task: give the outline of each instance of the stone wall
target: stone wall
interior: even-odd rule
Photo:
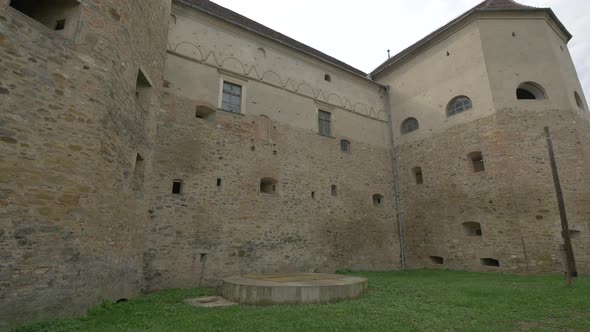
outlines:
[[[11,7],[0,6],[0,165],[0,331],[14,324],[81,312],[103,300],[115,300],[135,295],[141,290],[143,248],[148,207],[149,184],[141,191],[133,193],[132,185],[136,156],[139,152],[146,163],[144,178],[149,179],[155,128],[155,116],[158,108],[170,5],[167,1],[142,1],[142,7],[119,1],[81,1],[77,32],[67,38]],[[135,104],[135,87],[139,66],[152,81],[151,105],[140,111]]]
[[[590,231],[588,216],[590,212],[589,170],[590,164],[588,145],[581,143],[590,139],[588,122],[574,110],[536,111],[532,109],[504,109],[491,116],[454,128],[446,133],[398,147],[400,162],[400,178],[406,234],[406,251],[409,268],[446,268],[466,270],[526,273],[555,273],[563,271],[559,247],[562,242],[560,221],[543,126],[551,127],[559,170],[571,229],[575,229],[573,243],[580,273],[587,273],[590,267],[588,242]],[[475,151],[482,151],[486,172],[474,173],[468,154]],[[481,224],[482,236],[469,234],[463,226],[464,222],[476,222]],[[486,267],[481,264],[481,258],[492,258],[500,261],[500,267]],[[422,167],[424,184],[417,184],[412,169]],[[445,258],[442,265],[432,261],[431,256]]]
[[[379,75],[379,82],[392,86],[392,100],[404,220],[407,261],[410,268],[435,267],[469,270],[526,273],[557,273],[563,270],[559,246],[562,242],[560,222],[543,128],[549,125],[553,132],[559,167],[580,271],[588,271],[588,202],[590,198],[587,173],[590,169],[587,148],[590,113],[576,105],[573,92],[581,90],[567,46],[567,39],[544,14],[514,13],[510,21],[501,13],[491,12],[467,18],[457,31],[448,31],[435,38],[428,46]],[[541,100],[516,100],[516,90],[519,84],[528,81],[536,82],[544,88],[546,98]],[[454,96],[470,97],[472,108],[454,116],[447,115],[447,106]],[[408,117],[415,117],[420,123],[419,130],[406,134],[401,134],[400,125]],[[486,171],[475,173],[469,154],[479,151],[483,156]],[[499,260],[499,267],[483,266],[481,259]],[[424,184],[418,184],[415,171],[420,169]]]
[[[153,195],[145,260],[146,282],[149,290],[216,284],[222,277],[245,273],[334,271],[338,269],[388,270],[399,268],[399,248],[393,198],[393,180],[386,122],[379,118],[384,112],[383,89],[378,85],[332,67],[332,83],[324,82],[324,64],[296,53],[289,55],[280,46],[254,35],[236,36],[233,28],[217,21],[205,25],[199,13],[184,7],[175,7],[175,24],[171,26],[169,45],[199,45],[199,52],[192,46],[180,55],[178,46],[170,50],[167,61],[165,77],[167,87],[164,91],[155,151]],[[242,115],[217,110],[220,82],[224,78],[238,80],[246,90]],[[320,108],[331,112],[333,119],[333,138],[318,135],[317,112]],[[289,81],[296,87],[304,83],[312,90],[341,95],[339,99],[328,99],[274,83],[277,76]],[[275,76],[245,75],[241,67],[234,67],[237,61],[219,62],[228,53],[249,67],[276,71]],[[269,177],[278,181],[276,195],[260,193],[260,180]],[[205,119],[195,117],[197,106],[204,105],[216,110],[215,114]],[[379,111],[366,114],[337,102],[350,99],[352,105],[366,103],[366,109]],[[250,49],[255,50],[264,46],[266,57],[244,59]],[[340,139],[351,141],[351,153],[345,153],[340,150]],[[174,180],[182,183],[181,194],[172,194]],[[373,203],[375,193],[384,197],[376,207]],[[331,186],[336,184],[336,196],[332,196]],[[363,90],[362,101],[356,98]],[[315,83],[308,78],[318,76]],[[200,54],[211,54],[203,59]]]

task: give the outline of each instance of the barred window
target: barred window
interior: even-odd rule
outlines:
[[[235,113],[241,113],[242,86],[224,81],[223,84],[222,110]]]
[[[419,125],[418,121],[414,118],[408,118],[402,122],[401,129],[402,136],[403,135],[408,134],[419,129]]]
[[[472,103],[471,99],[465,96],[460,96],[451,100],[447,108],[447,116],[450,117],[469,110],[472,109]]]
[[[318,122],[319,134],[326,136],[331,136],[331,113],[319,110],[318,115]]]

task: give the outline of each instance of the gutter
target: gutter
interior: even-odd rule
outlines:
[[[401,209],[401,198],[399,186],[399,176],[397,158],[395,146],[395,138],[393,128],[393,119],[390,96],[391,87],[388,84],[385,88],[386,94],[386,104],[385,106],[388,119],[388,126],[390,138],[391,150],[392,164],[394,180],[394,197],[396,213],[396,217],[398,225],[400,252],[400,261],[402,270],[406,270],[406,263],[404,247],[404,230],[403,213]]]

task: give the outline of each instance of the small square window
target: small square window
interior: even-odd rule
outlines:
[[[325,136],[331,136],[331,113],[324,111],[319,110],[321,111],[318,111],[318,124],[319,134]]]
[[[242,86],[225,81],[223,82],[222,99],[222,110],[235,113],[241,113],[242,93]]]
[[[485,165],[482,153],[480,152],[473,152],[468,156],[470,159],[472,164],[473,170],[475,173],[484,172],[485,170]]]
[[[346,140],[341,140],[340,144],[341,150],[341,152],[348,153],[352,152],[351,151],[351,145],[350,141]]]
[[[65,28],[66,19],[62,19],[57,21],[56,20],[56,24],[54,30],[57,31],[64,30]]]

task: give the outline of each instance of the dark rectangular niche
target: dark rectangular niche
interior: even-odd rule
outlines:
[[[434,264],[439,265],[443,265],[444,263],[444,258],[439,256],[430,256],[430,261]]]
[[[477,222],[465,222],[462,224],[463,230],[465,235],[473,237],[482,237],[483,234],[481,224]]]
[[[500,263],[499,260],[491,258],[482,258],[481,260],[480,258],[481,265],[485,266],[494,267],[500,267]]]
[[[50,1],[28,0],[11,0],[9,6],[15,9],[67,38],[71,38],[75,36],[80,16],[80,2],[76,0],[54,0]]]
[[[172,194],[180,195],[181,194],[182,186],[182,181],[178,180],[175,180],[173,183]]]

